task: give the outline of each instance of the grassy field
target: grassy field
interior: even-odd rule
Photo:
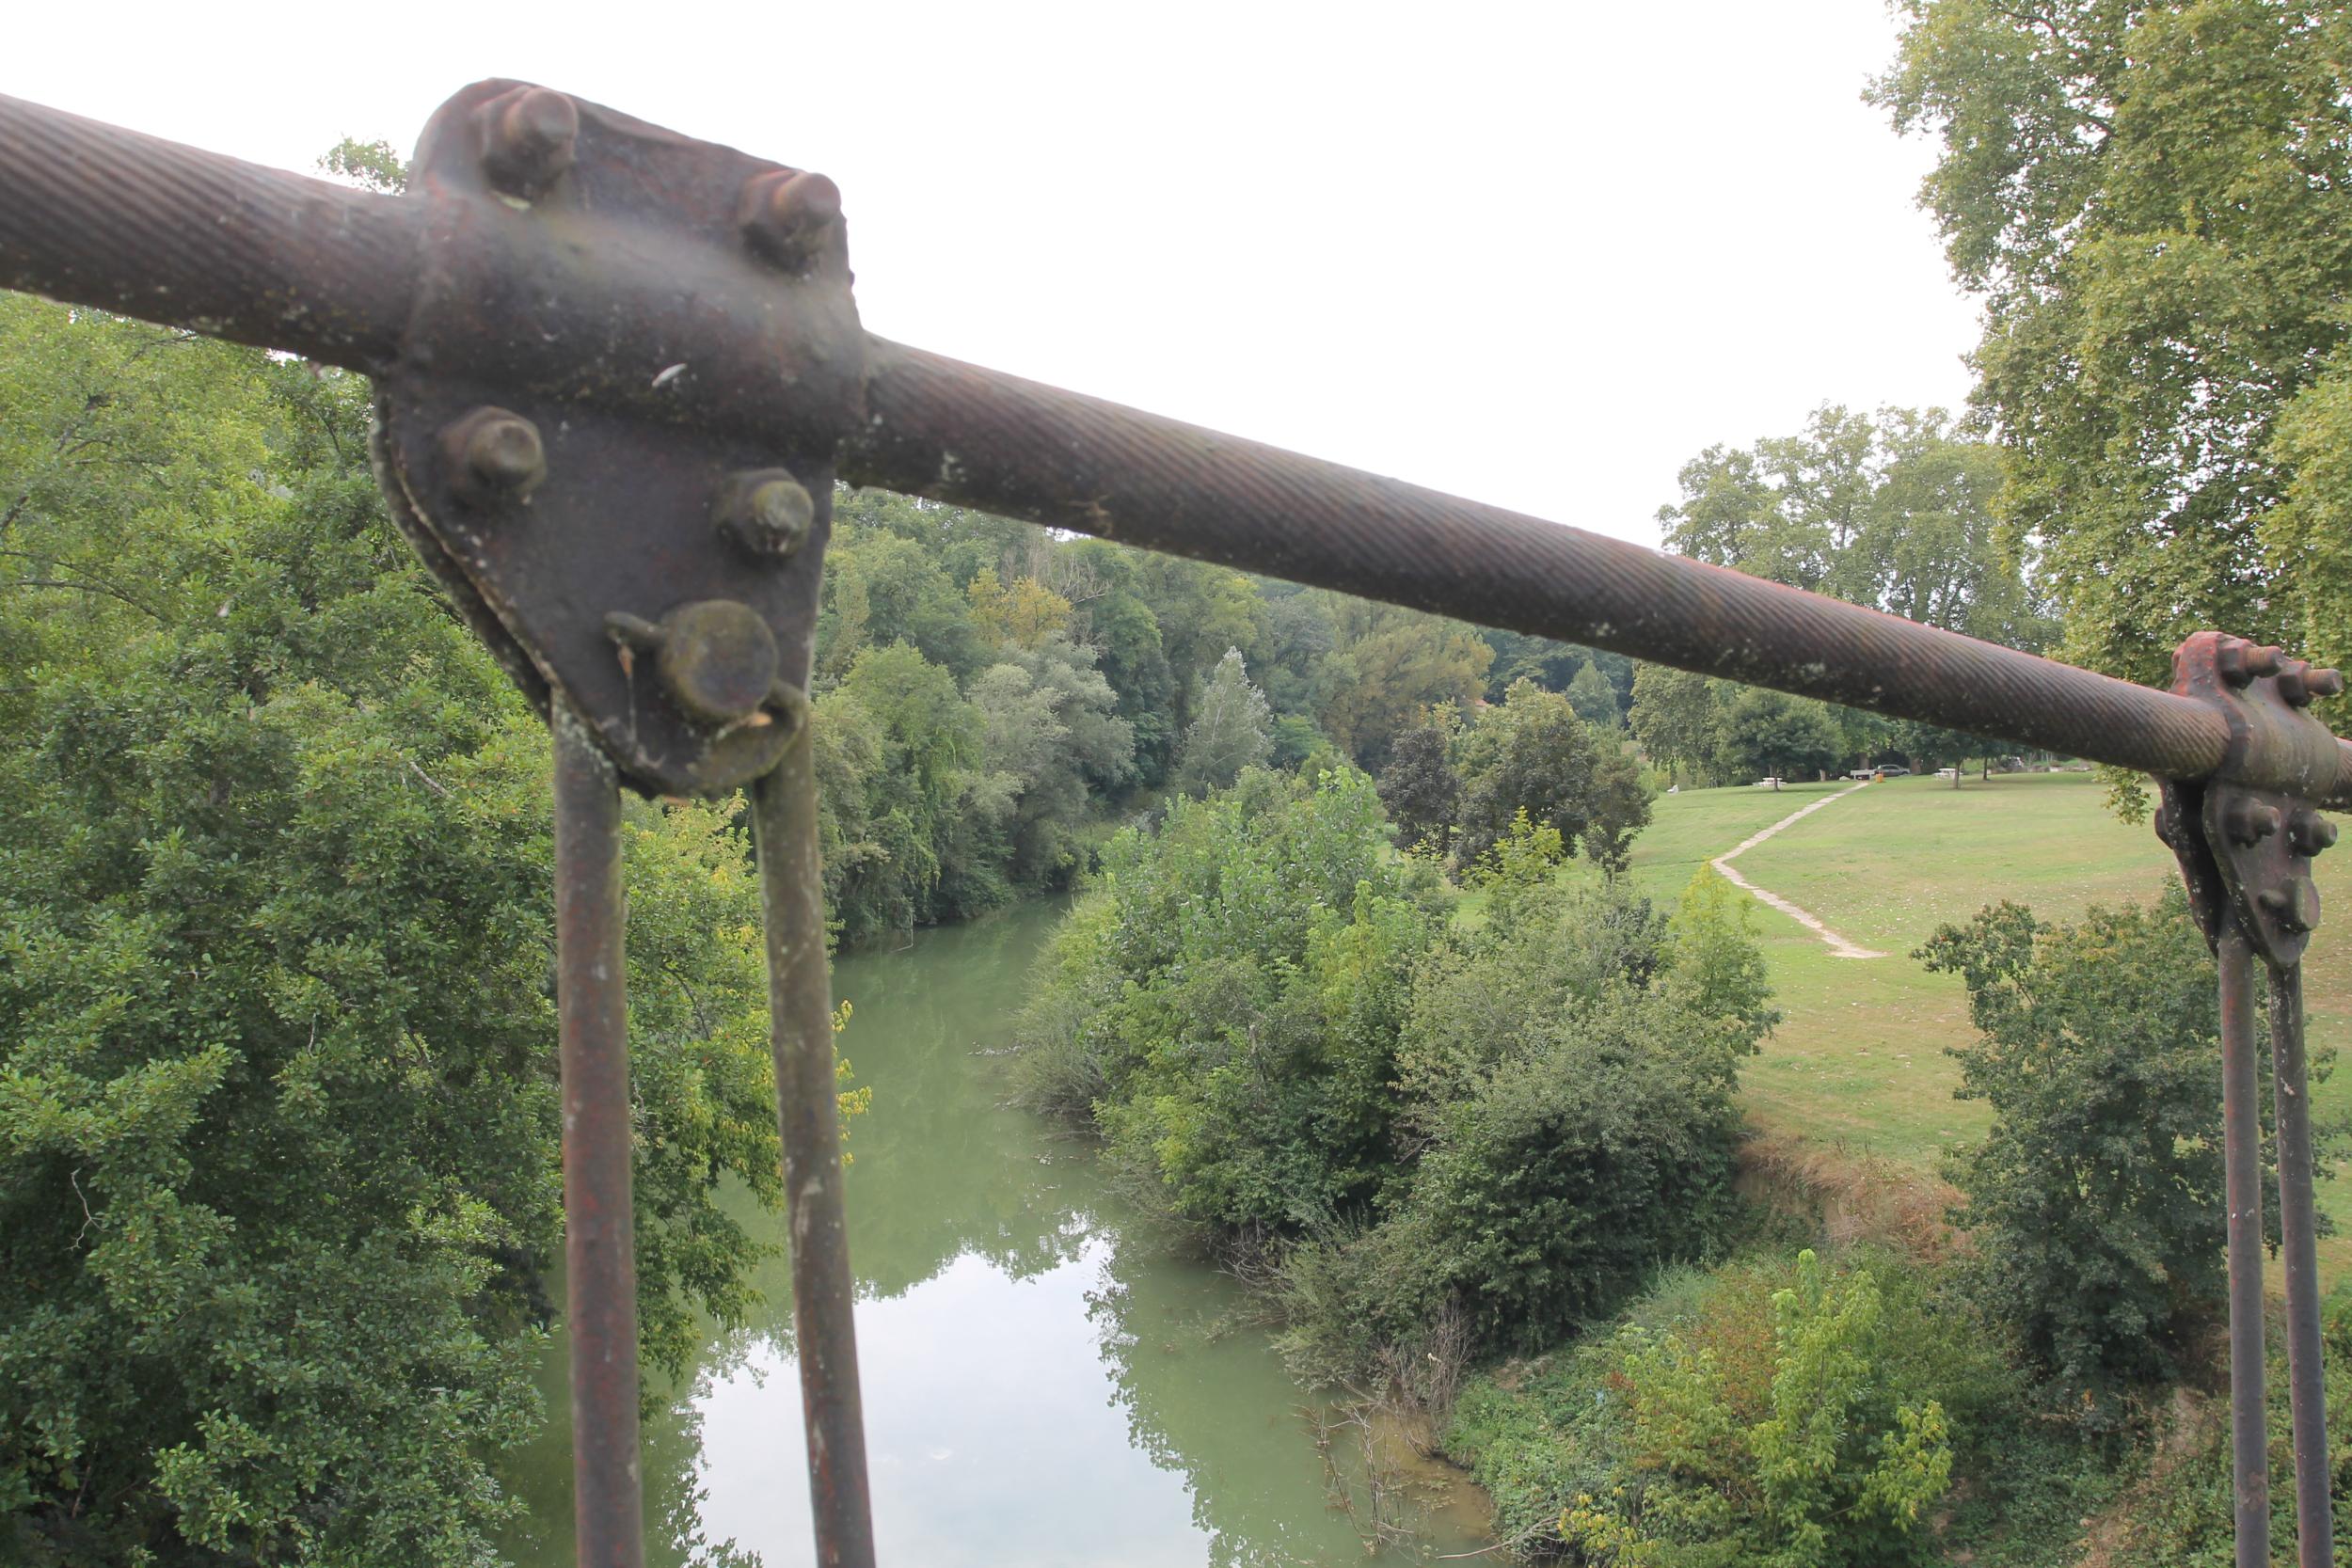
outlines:
[[[2056,919],[2074,915],[2090,904],[2153,900],[2178,872],[2149,827],[2123,825],[2106,810],[2096,780],[2080,773],[1972,777],[1959,790],[1932,778],[1886,781],[1843,798],[1740,857],[1735,865],[1747,879],[1793,901],[1851,941],[1889,955],[1876,959],[1840,958],[1790,917],[1759,906],[1755,914],[1786,1020],[1743,1074],[1752,1117],[1766,1128],[1931,1165],[1943,1146],[1978,1135],[1987,1121],[1983,1105],[1952,1099],[1958,1072],[1945,1050],[1972,1037],[1959,978],[1928,973],[1909,956],[1937,927],[2006,897]],[[1666,909],[1701,863],[1811,802],[1848,787],[1840,783],[1768,791],[1741,788],[1692,791],[1657,800],[1653,824],[1636,842],[1632,877]],[[2337,911],[2315,937],[2305,970],[2312,1049],[2352,1040],[2352,851],[2320,859],[2317,875],[2324,907]],[[2322,1243],[2322,1272],[2331,1281],[2352,1267],[2352,1179],[2322,1184],[2319,1200],[2342,1232]],[[2321,1116],[2352,1111],[2352,1066],[2313,1094]]]

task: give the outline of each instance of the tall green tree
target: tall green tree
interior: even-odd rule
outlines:
[[[1451,736],[1447,725],[1434,719],[1404,731],[1393,743],[1388,764],[1379,776],[1377,788],[1384,810],[1397,828],[1402,847],[1424,847],[1440,855],[1447,849],[1459,803],[1461,783],[1450,760]]]
[[[1995,504],[2004,480],[2001,453],[1991,445],[1961,437],[1943,410],[1885,409],[1867,417],[1833,405],[1818,409],[1799,435],[1762,439],[1750,449],[1709,448],[1680,470],[1681,501],[1660,510],[1666,545],[1678,553],[2006,645],[2039,648],[2049,630],[2023,577],[2019,541],[2002,531]]]
[[[2034,549],[2063,615],[2067,657],[2135,680],[2165,682],[2174,643],[2204,626],[2289,641],[2330,658],[2352,651],[2334,476],[2345,463],[2345,293],[2352,284],[2352,101],[2342,90],[2352,22],[2344,8],[2227,0],[2146,6],[2106,0],[1906,0],[1899,59],[1874,90],[1899,127],[1934,135],[1942,154],[1921,195],[1942,229],[1955,277],[1986,306],[1977,403],[1996,430],[2010,467],[2002,506],[2011,540]]]
[[[560,1222],[548,752],[544,732],[385,519],[367,465],[368,391],[357,378],[19,297],[0,295],[0,652],[9,674],[0,689],[0,1555],[35,1562],[490,1562],[492,1528],[514,1515],[493,1461],[544,1419],[533,1386]],[[773,1200],[776,1158],[755,887],[745,840],[723,808],[636,804],[628,809],[632,1063],[642,1319],[651,1366],[680,1366],[704,1312],[739,1322],[755,1247],[715,1202],[723,1180]]]
[[[1431,705],[1465,705],[1479,695],[1494,651],[1461,624],[1368,600],[1334,599],[1332,610],[1336,642],[1319,673],[1318,715],[1326,734],[1360,765],[1376,768],[1383,761],[1390,742]]]
[[[1622,869],[1630,836],[1648,821],[1649,796],[1631,759],[1623,755],[1615,735],[1597,735],[1578,717],[1567,696],[1544,691],[1529,680],[1513,685],[1503,703],[1483,709],[1456,742],[1456,763],[1462,783],[1461,812],[1454,851],[1461,865],[1472,865],[1510,832],[1515,816],[1523,811],[1534,823],[1556,831],[1570,850],[1580,846],[1608,873]]]
[[[1764,689],[1745,689],[1724,709],[1716,728],[1716,759],[1721,773],[1733,779],[1762,777],[1801,779],[1836,768],[1845,757],[1845,740],[1822,703]]]
[[[1636,666],[1628,721],[1631,734],[1653,764],[1667,768],[1670,779],[1677,782],[1685,769],[1696,772],[1710,763],[1715,753],[1715,726],[1720,704],[1717,697],[1718,683],[1700,673],[1643,662]]]
[[[1231,785],[1244,770],[1263,763],[1271,748],[1270,711],[1263,694],[1248,680],[1244,659],[1237,648],[1229,648],[1202,687],[1178,755],[1174,780],[1179,789],[1195,796]]]

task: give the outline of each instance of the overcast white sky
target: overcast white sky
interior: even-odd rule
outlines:
[[[1914,197],[1931,150],[1900,140],[1859,92],[1891,58],[1895,30],[1881,0],[1692,0],[1668,6],[1287,4],[764,3],[156,6],[20,7],[0,68],[1,91],[277,166],[305,169],[344,135],[410,146],[435,104],[465,82],[496,74],[535,80],[683,131],[834,176],[844,189],[861,309],[869,329],[933,350],[1620,536],[1649,542],[1679,464],[1707,444],[1792,431],[1819,403],[1958,405],[1976,322]]]

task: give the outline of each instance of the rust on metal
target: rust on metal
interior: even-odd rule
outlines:
[[[872,1568],[874,1550],[854,1323],[855,1281],[847,1242],[829,976],[820,879],[813,746],[789,747],[776,769],[754,786],[752,800],[761,877],[797,1349],[818,1560],[825,1568]]]
[[[2320,1291],[2315,1254],[2316,1221],[2300,966],[2292,966],[2272,974],[2269,990],[2278,1180],[2280,1196],[2280,1256],[2284,1284],[2290,1401],[2295,1464],[2298,1568],[2333,1568],[2330,1453],[2326,1423]]]
[[[2258,1075],[2253,1035],[2255,958],[2251,942],[2233,915],[2225,916],[2217,944],[2220,994],[2232,1425],[2235,1568],[2269,1568],[2268,1466],[2265,1402],[2261,1138],[2258,1117]]]
[[[719,794],[770,769],[794,734],[813,632],[836,441],[857,418],[863,342],[851,301],[838,192],[828,181],[675,135],[537,87],[488,82],[462,91],[437,113],[420,145],[413,179],[426,211],[413,309],[397,362],[380,379],[382,467],[404,525],[538,704],[567,704],[592,729],[628,784],[650,792]],[[789,270],[743,230],[741,210],[756,192],[761,212],[786,206],[798,248]]]
[[[583,1568],[640,1568],[644,1560],[638,1420],[637,1272],[633,1240],[632,1148],[618,784],[612,768],[582,725],[559,706],[553,719],[558,991],[562,1093],[567,1321],[574,1436],[574,1504],[578,1560]]]
[[[755,780],[796,1314],[820,1561],[863,1567],[873,1560],[842,1201],[805,686],[834,474],[908,493],[2137,769],[2161,782],[2158,832],[2179,857],[2196,917],[2219,955],[2238,1565],[2267,1564],[2254,959],[2268,965],[2302,1568],[2330,1560],[2299,961],[2320,911],[2309,863],[2338,836],[2315,807],[2352,801],[2352,752],[2306,711],[2344,679],[2247,641],[2202,632],[2179,650],[2174,691],[2156,691],[1856,607],[868,338],[855,316],[838,188],[828,179],[689,139],[534,85],[499,81],[465,88],[427,126],[408,197],[380,197],[264,169],[0,96],[0,283],[359,370],[379,379],[378,471],[394,515],[470,623],[555,726],[566,1176],[582,1562],[637,1562],[634,1331],[616,819],[618,780],[641,788],[712,792]]]

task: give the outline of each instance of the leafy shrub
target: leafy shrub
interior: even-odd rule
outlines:
[[[1476,1381],[1458,1402],[1445,1442],[1495,1497],[1498,1529],[1531,1551],[1600,1568],[1701,1568],[1762,1562],[1782,1568],[1888,1567],[1930,1555],[1929,1517],[1969,1449],[1968,1435],[2014,1402],[1997,1340],[1935,1275],[1898,1256],[1870,1250],[1826,1261],[1808,1250],[1792,1259],[1746,1259],[1710,1272],[1666,1270],[1610,1332],[1597,1332],[1573,1350]]]
[[[1962,1065],[1961,1097],[1989,1101],[1994,1117],[1988,1137],[1951,1155],[1947,1174],[1971,1200],[1953,1219],[1977,1235],[1978,1286],[1994,1315],[2018,1326],[2026,1353],[2047,1373],[2057,1403],[2094,1428],[2122,1420],[2133,1391],[2180,1375],[2186,1345],[2224,1293],[2224,1205],[2216,989],[2212,958],[2175,889],[2156,908],[2093,909],[2073,925],[2047,925],[2011,903],[1983,911],[1964,927],[1942,927],[1921,953],[1929,968],[1963,974],[1979,1039],[1952,1051]],[[2321,1127],[2319,1169],[2328,1171],[2341,1129]]]

